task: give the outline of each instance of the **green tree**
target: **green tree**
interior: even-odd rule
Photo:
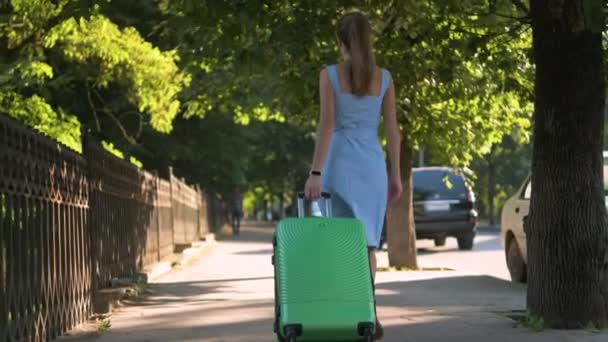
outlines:
[[[527,94],[532,67],[527,58],[530,41],[525,19],[520,2],[503,0],[345,1],[339,3],[329,0],[295,2],[282,0],[271,3],[259,0],[246,1],[144,0],[120,2],[14,0],[2,27],[2,70],[7,72],[0,85],[10,96],[1,102],[8,109],[36,96],[57,114],[50,121],[62,119],[60,113],[76,116],[100,137],[114,143],[120,149],[160,171],[174,163],[177,172],[220,192],[245,179],[271,191],[300,188],[306,175],[314,129],[318,116],[318,75],[321,68],[339,59],[333,29],[339,15],[354,8],[367,12],[374,30],[378,63],[390,69],[396,84],[401,127],[404,134],[403,159],[404,183],[410,185],[411,149],[428,147],[447,163],[461,167],[469,165],[474,157],[490,152],[490,147],[515,128],[527,129],[530,110]],[[389,211],[389,253],[391,265],[417,267],[411,199],[409,195]],[[299,165],[286,172],[278,166],[284,163]],[[168,134],[175,116],[179,116],[174,133]],[[266,141],[251,139],[252,134],[266,137]],[[261,127],[277,134],[264,135]],[[256,158],[229,156],[250,154]],[[297,141],[299,145],[288,145],[286,141]],[[42,111],[32,109],[31,117]]]
[[[400,66],[393,71],[401,100],[400,105],[405,115],[402,122],[405,135],[402,160],[404,173],[405,194],[397,205],[389,211],[388,224],[389,262],[396,266],[417,267],[411,189],[412,149],[424,147],[433,150],[436,157],[447,164],[462,168],[468,166],[474,157],[487,154],[493,144],[500,142],[505,134],[509,134],[515,129],[528,129],[531,108],[527,100],[527,91],[531,66],[527,58],[530,39],[524,29],[524,20],[514,20],[509,17],[523,16],[511,2],[497,2],[473,1],[457,2],[429,1],[424,3],[404,2],[402,11],[392,12],[393,24],[388,25],[387,32],[397,36],[383,40],[379,38],[377,44],[387,65]],[[400,18],[398,13],[416,13],[416,16]],[[398,32],[410,34],[399,39]]]
[[[35,126],[74,148],[79,150],[79,136],[78,121],[91,126],[97,135],[119,143],[138,144],[137,139],[144,126],[149,125],[154,129],[163,132],[170,132],[173,121],[181,106],[176,96],[189,81],[176,65],[177,55],[173,52],[163,52],[149,43],[133,28],[120,28],[99,12],[99,8],[88,1],[61,0],[56,2],[32,0],[12,0],[9,6],[2,10],[3,18],[0,22],[0,88],[0,109],[5,112]],[[47,122],[58,122],[56,127]]]
[[[337,61],[338,55],[333,28],[338,17],[347,10],[357,8],[368,14],[376,34],[377,58],[380,64],[389,68],[397,86],[401,123],[408,145],[403,147],[404,151],[423,146],[433,147],[450,164],[461,167],[469,165],[474,156],[488,153],[492,144],[499,142],[516,127],[527,129],[531,110],[526,94],[532,68],[527,55],[530,42],[525,19],[513,20],[524,15],[512,1],[349,1],[338,3],[331,1],[301,2],[297,4],[284,0],[270,4],[262,1],[232,1],[200,2],[184,0],[162,3],[166,22],[156,34],[165,44],[179,40],[181,61],[192,77],[191,87],[184,98],[188,115],[202,116],[215,109],[230,114],[239,111],[255,118],[259,116],[252,110],[262,104],[266,112],[277,113],[289,123],[313,130],[318,116],[318,72],[325,65]],[[413,227],[402,222],[412,222],[411,205],[406,197],[392,212],[398,216],[389,217],[389,250],[391,265],[416,267]],[[412,160],[403,160],[405,170],[409,170]],[[304,159],[309,160],[311,156],[301,155]]]
[[[531,144],[526,138],[523,142],[520,137],[515,135],[506,136],[501,143],[494,145],[490,153],[482,157],[476,158],[471,165],[471,169],[474,175],[474,187],[477,197],[477,205],[480,217],[488,219],[490,224],[494,225],[500,223],[500,218],[502,207],[505,201],[516,192],[530,172],[531,160]]]

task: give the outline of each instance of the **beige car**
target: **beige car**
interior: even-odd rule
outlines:
[[[512,280],[516,282],[526,282],[527,278],[527,255],[526,236],[523,229],[523,220],[529,211],[531,188],[530,176],[528,177],[515,195],[505,202],[501,216],[501,242],[506,254],[506,263]],[[604,151],[604,188],[608,190],[608,151]],[[606,207],[608,208],[608,195],[605,198]]]
[[[502,210],[501,219],[501,242],[506,254],[506,258],[507,266],[513,281],[520,282],[525,282],[527,274],[527,266],[526,268],[527,259],[526,236],[523,230],[523,218],[528,214],[531,190],[531,184],[529,176],[515,195],[505,202]]]

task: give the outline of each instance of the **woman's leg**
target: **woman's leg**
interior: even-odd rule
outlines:
[[[375,281],[376,272],[377,268],[377,262],[375,250],[373,248],[369,248],[368,251],[370,264],[370,268],[372,273],[372,279]]]
[[[368,251],[369,259],[370,263],[370,267],[372,274],[372,280],[374,284],[376,283],[375,282],[377,267],[377,260],[375,250],[374,248],[369,248]],[[376,322],[376,333],[375,338],[380,340],[383,336],[383,328],[378,319],[377,317]],[[375,296],[375,291],[374,289],[374,298]],[[375,289],[375,284],[374,288]]]

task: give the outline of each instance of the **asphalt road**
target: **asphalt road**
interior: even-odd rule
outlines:
[[[469,251],[459,251],[456,238],[448,238],[444,247],[435,247],[432,240],[417,240],[418,258],[419,266],[425,268],[443,267],[476,274],[487,275],[506,280],[510,280],[508,271],[505,260],[505,255],[500,243],[500,238],[499,231],[495,229],[480,229],[476,237],[473,250]],[[386,250],[379,255],[379,266],[388,266],[388,258]]]

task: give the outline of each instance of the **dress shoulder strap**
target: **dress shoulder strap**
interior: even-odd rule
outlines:
[[[386,69],[382,68],[381,70],[382,74],[382,82],[381,93],[381,97],[385,97],[384,96],[389,86],[391,77],[391,73]]]
[[[340,92],[338,74],[337,75],[336,65],[330,65],[326,67],[329,79],[335,93],[339,93]]]

